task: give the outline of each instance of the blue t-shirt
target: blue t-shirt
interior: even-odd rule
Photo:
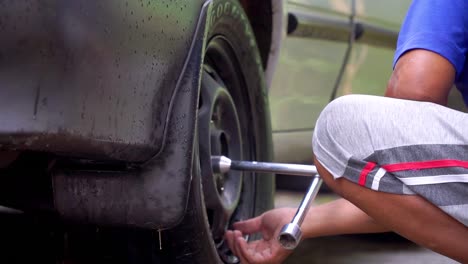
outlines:
[[[393,63],[393,67],[401,55],[412,49],[426,49],[438,53],[450,61],[456,69],[456,75],[455,84],[462,94],[465,104],[468,105],[468,4],[468,0],[414,0],[409,9],[406,17],[402,25],[398,40],[397,47]]]

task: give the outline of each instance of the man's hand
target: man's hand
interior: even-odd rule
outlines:
[[[283,248],[276,239],[282,227],[289,222],[290,222],[294,215],[296,209],[286,208],[282,208],[269,211],[258,217],[234,224],[234,231],[226,231],[225,238],[230,248],[235,255],[240,258],[242,264],[274,264],[283,262],[292,252]],[[248,243],[243,237],[245,235],[255,234],[253,233],[262,233],[262,239]]]

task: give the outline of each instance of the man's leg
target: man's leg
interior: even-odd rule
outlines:
[[[379,223],[417,243],[462,262],[468,263],[468,228],[461,221],[467,221],[462,211],[453,211],[459,222],[439,208],[450,211],[467,205],[468,190],[463,183],[451,182],[454,178],[465,175],[468,171],[463,167],[464,161],[456,160],[457,156],[466,159],[466,152],[460,153],[451,149],[465,150],[468,140],[468,116],[432,104],[411,102],[386,98],[359,96],[351,96],[337,100],[327,107],[322,114],[317,123],[314,139],[315,162],[323,179],[332,189],[357,206]],[[439,162],[443,158],[448,158],[450,162]],[[450,167],[454,160],[456,164],[454,168]],[[421,173],[430,173],[422,178]],[[415,192],[428,196],[422,197]],[[433,201],[428,202],[427,197]]]
[[[332,175],[321,165],[319,161],[315,160],[319,173],[329,187],[334,191],[358,207],[380,224],[418,244],[463,263],[468,263],[468,228],[436,207],[419,196],[413,195],[401,195],[378,192],[360,186],[344,178],[334,179]]]

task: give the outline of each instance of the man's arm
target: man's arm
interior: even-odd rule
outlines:
[[[468,52],[468,17],[465,12],[468,8],[468,0],[454,0],[450,1],[442,0],[413,0],[400,29],[393,65],[394,71],[388,84],[386,96],[413,100],[434,102],[446,106],[449,92],[454,83],[455,79],[462,76]]]
[[[403,99],[434,102],[442,105],[446,105],[449,92],[454,82],[456,72],[454,67],[448,60],[437,53],[421,49],[415,49],[407,52],[399,58],[392,75],[388,83],[385,96]]]
[[[234,224],[234,231],[227,231],[225,237],[226,240],[233,253],[241,259],[241,263],[280,263],[289,256],[292,252],[281,247],[277,240],[280,231],[283,226],[291,221],[297,210],[296,208],[278,208],[267,212],[258,217]],[[364,233],[373,233],[390,231],[390,229],[383,226],[375,221],[360,209],[348,201],[343,199],[339,199],[334,201],[312,208],[307,214],[301,229],[303,233],[303,239],[308,238],[333,235]],[[247,243],[242,235],[254,234],[261,233],[263,239]]]

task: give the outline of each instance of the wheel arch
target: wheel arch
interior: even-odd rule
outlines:
[[[281,44],[286,32],[286,18],[283,6],[284,5],[282,0],[239,0],[244,9],[248,17],[256,38],[262,60],[263,67],[265,71],[265,79],[267,83],[267,87],[270,87],[273,75],[279,56]]]

